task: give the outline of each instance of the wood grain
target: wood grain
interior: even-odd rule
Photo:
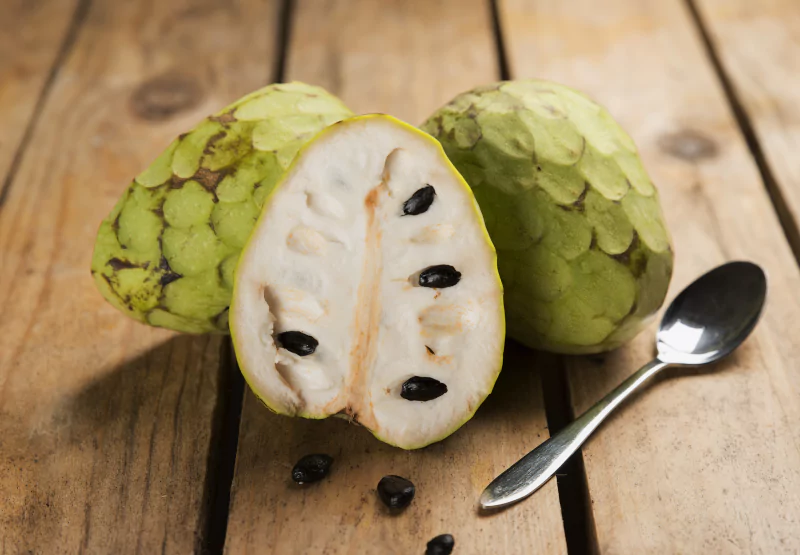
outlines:
[[[797,255],[800,251],[800,163],[796,157],[800,146],[800,4],[789,0],[770,0],[755,2],[743,0],[697,0],[693,3],[700,14],[720,62],[751,127],[761,146],[785,219],[786,231]]]
[[[481,0],[458,1],[454,0],[391,0],[376,2],[365,0],[299,0],[296,8],[287,65],[287,78],[311,81],[336,93],[354,110],[360,113],[385,112],[414,124],[420,124],[434,110],[457,94],[480,83],[495,80],[499,74],[495,41],[492,33],[489,4]]]
[[[476,507],[481,490],[500,471],[547,437],[540,373],[549,366],[547,360],[509,344],[504,369],[494,392],[470,423],[448,439],[420,451],[406,452],[380,443],[367,432],[338,419],[316,422],[271,415],[249,392],[245,399],[226,547],[226,553],[397,553],[423,553],[428,539],[445,532],[455,535],[457,553],[566,553],[566,547],[556,484],[551,482],[532,501],[494,516],[479,516]],[[375,2],[368,0],[328,1],[309,0],[297,2],[289,52],[288,77],[318,83],[341,95],[356,112],[384,111],[412,122],[420,122],[433,110],[459,92],[480,83],[496,80],[498,75],[488,4],[480,1],[426,0]],[[405,475],[417,485],[417,495],[410,508],[400,515],[389,515],[374,492],[380,478],[388,474]],[[330,453],[336,460],[328,480],[300,489],[289,478],[292,465],[303,455],[313,452]]]
[[[486,517],[477,513],[477,500],[482,490],[497,473],[548,436],[543,414],[540,374],[530,369],[541,363],[532,352],[510,343],[507,348],[506,365],[494,392],[473,419],[449,439],[419,451],[408,452],[383,444],[364,430],[338,419],[318,421],[291,419],[270,413],[249,391],[245,399],[226,548],[227,553],[309,553],[344,554],[377,553],[395,554],[424,553],[426,541],[442,533],[453,533],[460,553],[566,553],[556,483],[549,484],[533,502]],[[417,494],[410,508],[398,515],[391,514],[377,497],[376,487],[381,477],[390,474],[404,476],[415,482]],[[301,487],[291,481],[291,467],[302,455],[325,452],[335,458],[332,472],[324,482]]]
[[[132,322],[103,301],[88,272],[96,228],[131,179],[163,149],[173,137],[242,94],[268,82],[271,70],[277,2],[219,0],[126,2],[95,0],[76,36],[75,45],[58,74],[0,214],[0,396],[0,553],[186,553],[200,548],[208,499],[209,457],[220,383],[220,338],[177,336]]]
[[[37,2],[25,0],[12,0],[4,3],[0,20],[0,84],[0,121],[4,122],[0,129],[0,200],[5,181],[29,124],[35,108],[53,67],[62,51],[71,20],[79,4],[78,0],[48,0]]]
[[[753,337],[733,357],[704,372],[673,371],[614,416],[583,449],[598,550],[607,553],[790,553],[800,551],[800,407],[799,338],[800,334],[800,274],[762,182],[683,1],[609,0],[599,11],[590,0],[545,1],[504,0],[499,4],[513,76],[549,78],[582,89],[607,106],[633,136],[659,189],[676,248],[676,270],[669,298],[701,273],[729,259],[751,259],[764,266],[770,278],[770,298],[763,318]],[[570,359],[569,378],[575,411],[581,412],[653,355],[653,327],[628,346],[602,359]]]

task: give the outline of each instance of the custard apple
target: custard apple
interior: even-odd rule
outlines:
[[[445,156],[440,145],[428,135],[389,116],[371,115],[347,119],[326,129],[308,143],[266,201],[235,272],[230,324],[234,347],[242,371],[253,392],[275,413],[317,419],[337,415],[361,424],[385,442],[411,450],[445,438],[469,420],[492,389],[501,368],[505,334],[502,287],[497,270],[496,255],[470,188]]]
[[[565,86],[540,80],[505,81],[460,94],[432,115],[421,127],[440,141],[450,159],[473,189],[498,255],[499,270],[504,284],[509,335],[528,346],[561,353],[595,353],[615,348],[635,336],[663,302],[672,273],[673,254],[655,188],[642,165],[633,142],[607,111],[585,96]]]
[[[233,273],[240,251],[255,223],[261,206],[304,142],[326,126],[352,114],[337,98],[320,88],[300,83],[271,85],[247,95],[178,138],[143,172],[135,178],[99,229],[92,262],[92,273],[99,289],[109,302],[131,317],[149,324],[187,332],[228,332],[228,309],[232,292]]]

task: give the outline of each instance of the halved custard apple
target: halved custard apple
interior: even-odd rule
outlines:
[[[231,332],[241,370],[254,393],[275,413],[317,419],[338,414],[362,425],[383,441],[407,449],[419,448],[447,437],[468,421],[491,391],[501,368],[505,334],[502,287],[497,271],[495,251],[470,188],[448,160],[437,140],[390,116],[372,115],[349,118],[322,131],[304,147],[267,201],[237,266],[231,310]]]

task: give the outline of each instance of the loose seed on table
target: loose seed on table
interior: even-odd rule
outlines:
[[[303,457],[296,463],[292,470],[292,478],[295,483],[302,484],[316,482],[321,480],[327,476],[333,461],[333,458],[325,454],[311,454]]]
[[[452,553],[454,546],[454,537],[450,534],[442,534],[434,538],[427,543],[426,555],[449,555]]]
[[[415,493],[415,487],[413,483],[407,479],[396,475],[389,475],[383,477],[380,481],[377,488],[379,496],[385,505],[392,509],[404,509],[410,504],[414,497]]]

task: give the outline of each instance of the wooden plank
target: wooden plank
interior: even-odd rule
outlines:
[[[670,298],[702,272],[729,259],[751,259],[763,265],[770,278],[770,299],[755,335],[733,357],[709,371],[674,371],[613,417],[583,449],[598,550],[609,553],[784,553],[800,551],[800,428],[800,375],[797,371],[800,324],[800,275],[750,154],[734,120],[685,4],[678,0],[610,0],[599,11],[591,0],[502,0],[502,21],[513,76],[550,78],[583,90],[607,106],[632,134],[659,189],[676,248],[676,268]],[[653,327],[630,345],[604,358],[569,360],[569,376],[575,412],[580,413],[653,355]]]
[[[698,0],[694,2],[701,16],[721,64],[762,148],[775,187],[780,210],[785,218],[786,231],[797,255],[800,251],[800,166],[796,154],[800,145],[800,38],[800,4],[789,0],[771,0],[756,2],[741,0]]]
[[[62,50],[72,17],[79,4],[78,0],[46,0],[39,2],[30,2],[26,0],[10,0],[3,5],[3,16],[0,20],[0,84],[0,121],[4,122],[0,130],[0,199],[2,199],[2,188],[29,123],[35,107],[53,66]]]
[[[220,338],[179,336],[132,322],[103,301],[88,272],[96,229],[131,179],[179,133],[237,97],[269,81],[278,4],[252,0],[193,0],[126,2],[94,0],[49,97],[0,214],[0,308],[5,316],[0,323],[0,553],[156,553],[188,553],[200,547],[209,500],[211,451],[220,382]]]
[[[530,353],[510,344],[506,356],[506,367],[487,403],[465,427],[447,440],[419,451],[407,452],[382,444],[367,432],[336,419],[320,422],[286,418],[269,413],[250,392],[245,397],[226,548],[226,553],[422,553],[429,538],[442,533],[452,533],[460,553],[566,553],[566,548],[556,484],[548,484],[535,501],[492,517],[480,517],[476,504],[481,491],[497,473],[526,450],[547,438],[540,375],[535,369],[540,362]],[[305,0],[297,4],[289,53],[288,76],[320,84],[339,94],[356,112],[386,111],[412,122],[421,122],[431,111],[463,89],[498,78],[488,3],[476,0],[414,1],[396,0],[378,3],[367,0],[327,1]],[[375,495],[378,479],[387,474],[405,475],[417,484],[417,495],[411,507],[400,516],[390,516]],[[292,485],[289,471],[298,458],[310,452],[326,452],[335,457],[334,470],[326,482],[302,489]]]

